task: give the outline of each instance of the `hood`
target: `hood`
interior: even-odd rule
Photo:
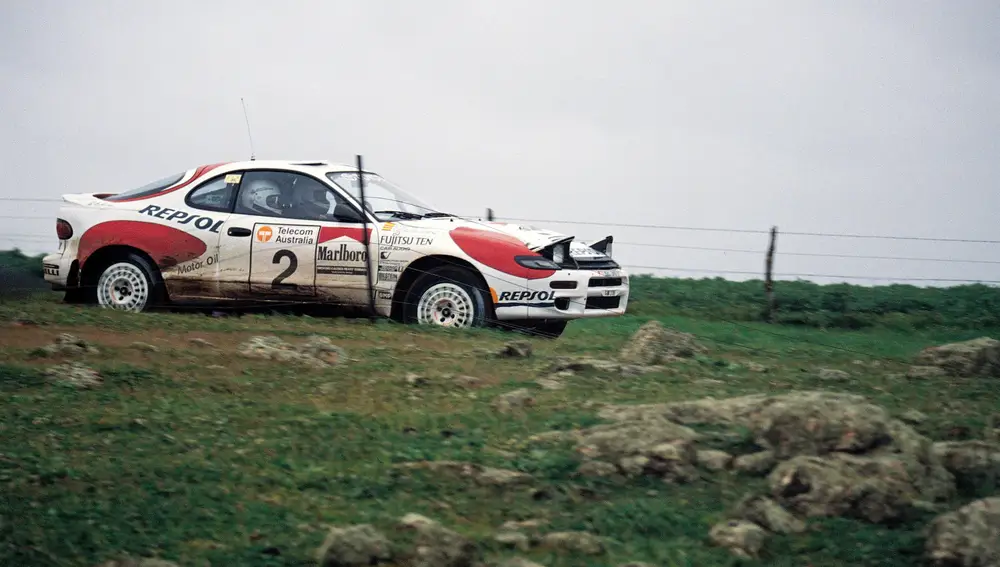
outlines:
[[[610,253],[605,253],[590,246],[606,240],[610,243],[610,236],[587,242],[581,242],[573,236],[555,231],[515,224],[452,218],[436,218],[414,221],[403,221],[397,224],[415,227],[425,227],[431,229],[449,230],[459,226],[483,230],[494,230],[516,238],[522,242],[530,249],[537,252],[550,245],[566,241],[570,241],[569,253],[573,258],[585,260],[600,260],[611,259],[609,245],[605,249]]]

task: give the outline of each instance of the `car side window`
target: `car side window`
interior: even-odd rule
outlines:
[[[252,171],[244,173],[235,209],[235,213],[301,220],[329,222],[362,222],[359,213],[341,196],[337,194],[328,186],[309,176],[293,172],[271,171]]]
[[[186,204],[194,208],[211,211],[226,212],[231,211],[233,198],[239,185],[240,177],[238,173],[234,174],[230,173],[216,178],[202,184],[190,192],[185,199]]]

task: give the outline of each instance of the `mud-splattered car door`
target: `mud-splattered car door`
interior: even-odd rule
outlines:
[[[232,259],[220,273],[220,278],[226,278],[226,287],[239,287],[249,296],[267,299],[283,298],[334,303],[362,304],[367,301],[362,223],[360,214],[325,183],[304,173],[288,171],[254,170],[244,173],[233,215],[222,231],[223,246]],[[377,262],[373,257],[373,271]]]

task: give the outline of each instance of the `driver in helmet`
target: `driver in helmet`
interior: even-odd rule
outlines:
[[[243,205],[247,208],[256,213],[269,216],[277,215],[281,215],[282,211],[282,207],[280,201],[281,191],[277,184],[273,181],[268,179],[253,179],[243,191],[244,197]]]

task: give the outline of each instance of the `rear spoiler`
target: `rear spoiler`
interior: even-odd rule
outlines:
[[[82,193],[78,194],[63,194],[61,198],[63,202],[85,207],[104,208],[110,208],[115,207],[113,203],[101,199],[100,196],[105,196],[105,194],[93,194]]]

